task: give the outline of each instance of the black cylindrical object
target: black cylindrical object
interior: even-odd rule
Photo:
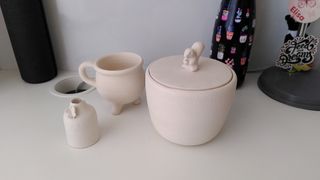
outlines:
[[[222,0],[220,10],[216,20],[215,25],[212,42],[212,47],[211,58],[216,59],[228,65],[236,72],[238,79],[238,88],[243,83],[247,71],[250,52],[252,46],[254,34],[256,13],[255,4],[255,0]]]
[[[0,0],[0,4],[9,35],[16,59],[22,79],[29,83],[40,83],[48,81],[55,77],[57,74],[57,70],[54,55],[48,30],[44,12],[41,0]]]

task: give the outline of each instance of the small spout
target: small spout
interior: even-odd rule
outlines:
[[[72,107],[69,107],[70,115],[72,118],[76,118],[77,114],[76,113],[76,108],[74,106],[70,106]]]
[[[71,118],[75,119],[77,116],[77,111],[76,106],[77,106],[83,101],[80,99],[73,99],[73,101],[72,99],[68,109],[67,110],[68,116]]]

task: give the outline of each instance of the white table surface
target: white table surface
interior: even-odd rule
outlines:
[[[224,128],[220,135],[208,144],[194,147],[185,147],[173,144],[160,137],[152,126],[147,110],[145,96],[140,106],[128,106],[120,116],[110,116],[111,106],[99,97],[96,91],[81,98],[96,107],[102,131],[102,136],[99,142],[90,148],[82,150],[69,148],[66,143],[62,118],[63,111],[67,106],[69,100],[55,97],[49,93],[49,89],[59,77],[50,82],[38,85],[32,85],[23,82],[16,71],[0,71],[0,180],[59,180],[63,179],[78,180],[200,180],[320,180],[320,112],[298,109],[280,103],[269,98],[258,89],[256,81],[259,74],[249,74],[243,87],[237,91],[236,99]],[[71,73],[62,73],[61,77]]]

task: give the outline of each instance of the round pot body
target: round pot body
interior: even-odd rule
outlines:
[[[223,64],[224,68],[228,69],[230,74],[231,78],[221,86],[212,88],[202,89],[185,89],[167,86],[167,85],[159,81],[159,79],[153,77],[151,68],[153,68],[151,63],[146,72],[146,89],[147,101],[152,122],[158,133],[166,139],[174,143],[182,145],[198,145],[206,143],[215,137],[221,130],[226,120],[229,111],[234,99],[237,81],[237,77],[233,70]],[[203,64],[210,61],[216,63],[220,66],[223,63],[207,58],[202,58],[200,62]],[[208,79],[204,79],[203,82],[211,82]],[[216,77],[208,75],[214,79]]]

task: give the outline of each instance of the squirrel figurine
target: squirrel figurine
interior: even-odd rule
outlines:
[[[189,71],[194,72],[198,70],[199,68],[199,59],[204,49],[204,44],[200,42],[197,42],[193,44],[191,48],[187,48],[184,53],[184,56],[183,63],[182,67],[188,70]]]

